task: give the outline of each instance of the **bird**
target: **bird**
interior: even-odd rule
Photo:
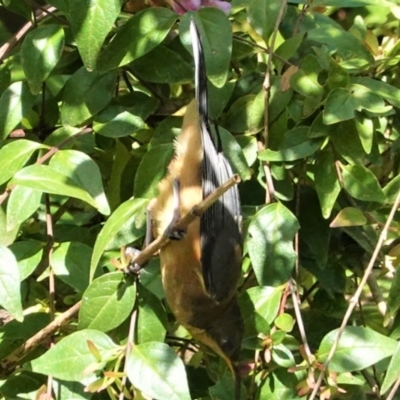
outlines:
[[[175,153],[170,163],[165,177],[158,185],[159,194],[148,209],[151,222],[151,232],[154,238],[165,235],[172,239],[160,251],[161,276],[167,302],[177,321],[185,327],[197,341],[209,348],[226,362],[233,374],[235,382],[235,398],[240,399],[240,379],[238,369],[238,363],[243,333],[243,322],[237,299],[237,286],[241,275],[242,255],[242,246],[240,202],[238,189],[236,185],[228,190],[198,218],[187,227],[185,232],[173,232],[173,225],[212,192],[234,175],[228,160],[224,155],[218,129],[211,130],[209,117],[206,66],[200,32],[193,18],[190,23],[190,30],[195,68],[195,98],[188,104],[183,120],[182,129],[175,142]]]

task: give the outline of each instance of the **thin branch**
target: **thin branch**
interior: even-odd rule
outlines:
[[[134,334],[136,329],[137,313],[137,308],[132,312],[130,323],[128,337],[125,349],[125,354],[124,371],[123,369],[124,375],[121,382],[121,387],[119,396],[118,400],[124,400],[124,388],[126,387],[127,377],[127,372],[128,358],[132,350],[134,343]]]
[[[59,316],[53,321],[30,338],[23,344],[15,350],[2,361],[2,366],[10,369],[18,364],[27,354],[31,352],[35,349],[42,343],[46,341],[49,337],[55,334],[60,327],[66,324],[77,314],[79,310],[81,305],[81,300],[65,312]]]
[[[51,321],[54,321],[55,315],[55,281],[54,272],[51,266],[52,263],[51,260],[53,250],[54,240],[54,234],[50,203],[49,194],[45,194],[46,212],[46,220],[47,242],[47,247],[46,245],[47,253],[48,267],[50,267],[49,280],[49,301],[50,313]],[[47,392],[46,394],[48,399],[52,399],[52,375],[48,375],[47,380]],[[53,346],[54,344],[53,338],[51,338],[50,346]]]
[[[277,18],[271,38],[271,43],[269,49],[267,63],[267,67],[263,84],[264,92],[264,142],[261,148],[268,148],[269,144],[269,103],[270,85],[270,78],[272,71],[272,61],[275,43],[280,23],[281,22],[286,8],[287,2],[286,0],[282,0]],[[264,172],[266,179],[267,190],[266,191],[265,203],[269,203],[274,200],[275,194],[270,168],[268,162],[263,162],[263,166]]]
[[[306,362],[310,365],[312,361],[312,353],[309,346],[305,329],[304,324],[301,313],[300,306],[300,302],[296,292],[295,286],[291,277],[289,280],[289,285],[292,297],[293,304],[297,323],[299,331],[307,358]]]
[[[0,63],[8,54],[18,43],[24,36],[33,26],[33,22],[28,22],[14,35],[3,45],[0,48]],[[40,13],[36,18],[37,21],[44,19],[47,15],[57,10],[56,7],[48,7],[45,12]]]
[[[193,207],[190,212],[180,219],[171,229],[181,231],[186,229],[190,223],[199,217],[229,189],[240,182],[240,179],[238,175],[234,175],[227,181],[219,187],[202,201]],[[168,236],[165,235],[161,235],[130,260],[130,265],[139,266],[139,267],[145,264],[153,255],[155,253],[167,244],[170,240]],[[132,270],[136,270],[135,266]]]
[[[399,376],[392,388],[386,400],[393,400],[393,399],[397,392],[400,385],[400,376]]]
[[[322,382],[325,372],[328,368],[330,363],[337,348],[341,337],[354,309],[358,303],[364,287],[371,273],[387,235],[395,214],[400,204],[400,190],[392,207],[389,215],[375,248],[372,256],[359,285],[354,295],[350,301],[341,325],[338,331],[327,358],[324,364],[309,400],[313,400],[317,394]]]

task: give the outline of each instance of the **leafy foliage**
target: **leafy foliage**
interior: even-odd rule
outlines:
[[[400,278],[399,211],[390,216],[400,189],[399,72],[399,7],[394,1],[348,0],[281,1],[232,0],[231,7],[223,2],[180,0],[181,8],[174,1],[70,0],[27,1],[3,0],[0,7],[0,36],[5,45],[0,50],[0,359],[0,398],[32,399],[52,392],[56,399],[109,399],[124,398],[211,399],[232,400],[234,381],[225,363],[192,340],[188,332],[176,323],[164,301],[158,258],[154,257],[138,278],[125,275],[124,246],[142,247],[146,223],[146,209],[173,156],[173,140],[179,133],[185,108],[194,95],[189,22],[195,19],[204,43],[211,117],[218,122],[225,154],[243,181],[239,184],[243,213],[244,259],[238,297],[246,329],[241,351],[242,398],[291,400],[303,398],[368,399],[377,388],[390,400],[400,372]],[[348,319],[345,312],[352,305],[357,306]],[[9,24],[20,33],[13,40]],[[367,286],[359,286],[366,270]],[[379,241],[378,258],[371,258]],[[390,230],[382,229],[393,218]]]

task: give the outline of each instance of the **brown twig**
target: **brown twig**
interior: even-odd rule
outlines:
[[[396,198],[384,227],[380,235],[371,258],[358,287],[354,295],[350,301],[341,325],[337,333],[328,356],[318,377],[317,381],[311,394],[309,400],[313,400],[317,394],[322,382],[325,372],[328,368],[330,363],[337,348],[341,337],[354,309],[358,303],[360,297],[364,287],[372,271],[374,265],[384,242],[395,214],[400,204],[400,191],[399,191]]]
[[[47,240],[47,244],[46,248],[48,251],[46,257],[48,261],[48,267],[50,267],[49,280],[49,301],[50,313],[51,321],[54,321],[55,315],[55,281],[54,272],[51,266],[51,259],[53,250],[54,240],[54,234],[50,203],[49,194],[45,194],[46,212],[46,222]],[[46,394],[48,399],[52,399],[52,375],[47,376],[47,392]],[[50,346],[53,346],[54,344],[53,338],[51,338]]]
[[[130,323],[128,336],[126,345],[125,350],[124,374],[123,379],[122,377],[120,392],[118,400],[123,400],[124,398],[124,389],[126,385],[127,379],[127,372],[128,358],[132,350],[134,343],[134,334],[136,329],[137,313],[137,308],[132,312]]]
[[[15,350],[2,361],[2,366],[6,366],[7,369],[11,369],[12,367],[17,365],[26,355],[36,349],[39,345],[45,341],[51,336],[55,334],[59,328],[67,323],[77,314],[79,310],[81,305],[81,301],[73,306],[62,314],[56,318],[45,327],[38,332],[30,338],[23,344]]]
[[[16,45],[33,26],[33,22],[28,22],[14,35],[3,45],[0,48],[0,63]],[[36,18],[37,22],[44,18],[49,14],[57,10],[56,7],[48,7],[45,12],[40,13]]]
[[[269,148],[269,104],[270,86],[271,88],[270,79],[272,71],[272,62],[275,43],[277,35],[279,29],[279,25],[283,17],[287,2],[286,0],[282,0],[281,3],[278,15],[271,38],[271,43],[269,49],[267,63],[267,67],[263,83],[264,93],[264,143],[261,145],[259,145],[259,151]],[[267,187],[265,199],[265,203],[267,204],[274,200],[275,196],[275,192],[270,168],[269,163],[265,161],[263,164],[264,173],[266,178],[266,187]]]
[[[200,216],[229,189],[240,182],[239,176],[235,174],[226,182],[219,187],[201,202],[193,207],[190,212],[180,219],[171,229],[181,231],[186,229],[190,223]],[[153,255],[155,253],[167,244],[171,240],[165,235],[161,235],[139,253],[130,260],[130,264],[140,266],[144,265]]]

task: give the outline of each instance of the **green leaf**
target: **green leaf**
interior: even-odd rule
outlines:
[[[186,373],[183,362],[167,344],[156,342],[149,342],[134,346],[127,360],[127,376],[134,386],[151,397],[156,398],[174,400],[191,400],[189,391]]]
[[[52,266],[56,276],[68,285],[80,292],[84,292],[89,284],[89,271],[90,261],[92,253],[92,249],[88,246],[82,243],[76,242],[63,242],[57,247],[55,249],[52,255]]]
[[[323,119],[324,123],[328,125],[354,118],[355,103],[353,98],[349,90],[344,88],[337,88],[330,92],[327,99],[323,115]]]
[[[278,345],[272,347],[272,358],[276,364],[277,363],[280,366],[285,368],[289,368],[295,365],[296,363],[293,355],[287,347],[282,344],[278,344]]]
[[[181,55],[165,46],[160,45],[148,53],[136,60],[132,64],[132,69],[135,75],[148,82],[172,84],[173,83],[186,83],[192,81],[194,74],[191,65],[184,60]]]
[[[94,247],[90,267],[90,277],[92,280],[95,273],[102,254],[108,244],[114,237],[127,220],[137,213],[142,211],[149,201],[145,199],[134,198],[136,199],[131,199],[120,205],[111,215],[106,222],[98,235]]]
[[[252,0],[248,2],[247,11],[247,18],[250,24],[255,31],[263,38],[267,44],[270,36],[274,30],[276,22],[278,18],[279,13],[282,2],[280,0],[260,1],[256,0]]]
[[[346,326],[340,340],[336,351],[330,364],[330,370],[337,372],[348,372],[362,370],[384,359],[393,355],[396,350],[397,345],[397,341],[380,334],[368,328],[353,326]],[[320,362],[325,362],[336,338],[337,329],[328,333],[323,339],[318,350],[318,357]]]
[[[387,369],[386,374],[384,379],[380,390],[380,394],[383,395],[387,392],[396,381],[400,375],[400,343],[398,343],[395,351],[390,361],[389,365]]]
[[[93,124],[93,130],[100,135],[112,138],[116,138],[128,136],[144,128],[145,124],[142,118],[128,111],[125,107],[118,105],[111,105],[98,114],[94,119]]]
[[[122,272],[114,272],[103,275],[92,282],[82,296],[82,306],[80,307],[78,329],[95,329],[100,331],[107,332],[119,326],[130,314],[135,303],[136,293],[136,288],[131,279],[125,280]]]
[[[21,48],[21,62],[29,85],[33,94],[39,94],[42,89],[42,84],[49,76],[61,57],[64,46],[64,31],[61,25],[44,25],[38,27],[26,35]]]
[[[387,308],[386,313],[384,319],[384,325],[387,326],[400,309],[400,273],[397,269],[393,280],[391,284],[387,301]]]
[[[263,90],[256,95],[250,94],[238,99],[230,108],[223,119],[222,124],[229,132],[236,133],[242,133],[246,132],[251,133],[255,133],[261,130],[263,123],[265,107],[264,95]]]
[[[125,65],[146,54],[160,44],[165,38],[174,24],[177,18],[176,14],[170,10],[163,8],[152,7],[141,11],[136,14],[127,22],[123,25],[114,38],[101,54],[98,63],[98,68],[102,70],[108,70]]]
[[[386,198],[381,188],[377,179],[373,173],[362,165],[349,165],[342,167],[343,184],[346,191],[355,198],[364,201],[372,201],[380,203],[385,202]]]
[[[69,4],[70,10],[77,10],[68,13],[68,18],[70,22],[72,31],[78,47],[79,52],[85,65],[86,69],[91,70],[95,68],[97,59],[102,45],[120,12],[121,6],[121,0],[92,0],[88,1],[74,0],[69,0]]]
[[[274,322],[276,327],[286,332],[290,332],[293,328],[296,322],[291,315],[286,313],[282,313],[276,318]]]
[[[98,166],[89,156],[82,152],[74,150],[60,150],[50,159],[50,167],[71,178],[79,187],[87,192],[95,201],[97,210],[104,215],[110,215],[110,209],[103,187],[101,174]]]
[[[110,338],[105,334],[95,330],[88,329],[76,332],[65,337],[40,357],[31,361],[32,371],[46,375],[50,375],[55,378],[70,381],[80,381],[94,375],[93,373],[89,375],[87,372],[88,368],[97,365],[99,370],[105,364],[105,361],[99,365],[96,359],[88,347],[88,341],[92,342],[100,353],[104,358],[112,352],[116,350],[116,346]]]
[[[9,246],[9,248],[13,253],[18,263],[19,268],[20,272],[20,280],[22,281],[32,274],[38,265],[41,259],[43,251],[44,244],[38,241],[34,240],[28,240],[24,241],[19,241],[14,243]]]
[[[19,81],[11,84],[2,94],[0,98],[0,139],[5,139],[27,114],[34,105],[36,98],[31,92],[27,83],[25,82]]]
[[[285,283],[290,276],[295,263],[296,254],[293,248],[293,238],[299,228],[297,220],[291,212],[280,203],[275,203],[267,206],[260,210],[252,219],[248,229],[248,233],[247,244],[250,257],[258,283],[263,286],[274,286]]]
[[[67,175],[49,166],[43,165],[31,165],[20,170],[11,181],[11,184],[17,184],[44,192],[46,193],[72,197],[77,198],[86,202],[96,208],[97,204],[94,199],[90,196],[88,192],[84,190],[76,184],[76,182]]]
[[[16,237],[19,232],[19,227],[17,227],[13,230],[7,230],[7,221],[6,214],[3,209],[4,208],[0,207],[0,246],[8,246],[13,243]]]
[[[293,161],[307,157],[315,153],[320,147],[322,143],[322,139],[309,139],[308,137],[309,127],[299,126],[285,133],[283,142],[282,142],[278,151],[267,149],[259,154],[259,159],[266,161]]]
[[[11,192],[8,200],[7,207],[7,230],[12,230],[18,227],[23,222],[29,218],[39,207],[41,203],[42,195],[42,191],[37,190],[22,186],[16,186]]]
[[[189,29],[191,18],[195,21],[199,30],[204,52],[205,61],[208,78],[218,89],[225,85],[228,75],[229,65],[232,49],[232,30],[230,22],[226,14],[218,8],[202,8],[195,12],[188,12],[184,14],[181,20],[179,28],[179,35],[182,43],[192,55],[192,49]]]
[[[234,172],[239,174],[242,180],[247,180],[251,178],[251,170],[247,164],[246,159],[241,148],[236,140],[236,138],[223,128],[219,127],[218,129],[220,136],[224,153],[224,154],[230,162],[231,165]]]
[[[10,321],[1,327],[0,328],[0,357],[2,360],[16,349],[23,343],[51,322],[49,313],[33,312],[24,316],[24,320],[21,322],[16,321],[15,319]],[[3,391],[3,386],[0,387]]]
[[[259,159],[264,161],[277,162],[293,161],[308,157],[316,152],[320,147],[322,142],[319,140],[307,140],[301,144],[294,146],[290,148],[284,148],[278,151],[274,151],[269,149],[262,151],[259,155]]]
[[[140,285],[138,296],[138,309],[137,332],[137,343],[142,343],[154,341],[163,342],[165,338],[167,322],[167,318],[166,313],[159,299],[154,294],[144,287]]]
[[[67,82],[63,94],[63,103],[61,107],[61,118],[64,125],[78,126],[97,114],[107,105],[114,95],[116,80],[117,76],[115,72],[110,72],[106,74],[97,72],[89,72],[83,67],[75,72]]]
[[[264,286],[265,287],[254,287],[241,294],[239,297],[239,303],[243,318],[245,329],[245,336],[254,336],[261,332],[268,332],[272,323],[276,317],[279,309],[282,293],[282,288],[280,287],[276,288]]]
[[[332,151],[328,148],[327,148],[317,153],[315,171],[315,186],[321,207],[322,214],[325,219],[329,218],[337,198],[341,190],[341,188],[337,176],[337,172],[335,166],[335,160]]]
[[[399,175],[395,177],[383,188],[383,192],[387,198],[387,202],[390,204],[394,203],[397,196],[398,192],[400,189],[400,175]]]
[[[20,274],[18,265],[14,255],[8,248],[0,245],[0,291],[2,294],[0,297],[0,305],[14,317],[18,321],[23,321],[23,312],[20,291]]]
[[[364,150],[367,154],[371,153],[372,147],[373,146],[374,132],[375,130],[373,120],[364,116],[357,112],[355,120],[355,124]]]
[[[363,86],[354,84],[349,88],[340,88],[332,90],[329,94],[327,98],[323,116],[323,120],[325,124],[331,124],[355,118],[355,111],[367,110],[373,113],[381,114],[388,112],[391,108],[391,106],[385,106],[384,100],[379,96]]]
[[[345,59],[359,58],[366,63],[373,64],[374,60],[373,56],[361,40],[349,32],[345,31],[340,25],[332,21],[329,23],[321,24],[320,26],[307,32],[307,37],[309,40],[318,42],[327,45],[329,50],[334,50]]]
[[[353,78],[351,82],[363,86],[372,92],[384,99],[395,107],[400,108],[400,89],[397,87],[384,82],[380,80],[376,80],[371,78],[365,77],[359,77],[357,78]]]
[[[301,63],[301,68],[295,73],[290,77],[290,86],[296,91],[306,97],[310,97],[321,98],[323,94],[324,88],[318,83],[318,74],[322,69],[316,57],[312,54],[305,56]]]
[[[145,154],[140,163],[135,177],[134,188],[134,196],[144,198],[154,198],[157,194],[157,185],[164,177],[174,152],[172,144],[164,144],[153,147]]]
[[[330,224],[331,228],[343,227],[356,226],[361,226],[367,224],[367,219],[364,215],[362,211],[356,208],[352,207],[346,207],[339,212],[334,219]]]

